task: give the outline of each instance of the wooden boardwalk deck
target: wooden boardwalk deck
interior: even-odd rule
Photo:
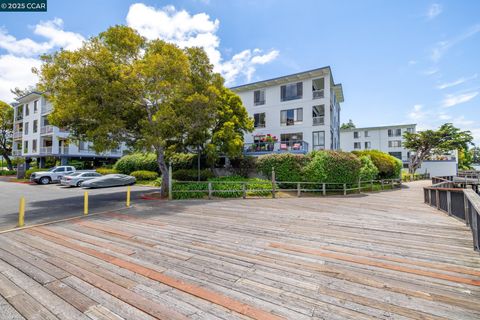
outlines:
[[[318,198],[172,202],[158,204],[154,207],[135,207],[126,214],[112,213],[13,232],[0,235],[0,319],[306,319],[480,319],[480,255],[473,251],[470,232],[462,223],[423,204],[421,188],[423,182],[414,182],[407,189],[359,196]]]

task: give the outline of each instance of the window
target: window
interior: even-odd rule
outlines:
[[[371,142],[365,142],[364,145],[365,150],[366,149],[370,149],[371,147]]]
[[[28,116],[30,112],[29,108],[29,104],[26,104],[25,107],[25,116]]]
[[[43,116],[42,119],[42,126],[47,126],[49,125],[48,116]]]
[[[38,100],[34,101],[34,103],[33,112],[36,113],[38,112]]]
[[[29,134],[29,123],[27,122],[25,122],[24,127],[24,133],[25,135]]]
[[[401,160],[402,160],[402,152],[389,152],[390,155],[395,157]]]
[[[393,130],[392,129],[388,129],[388,137],[393,137]]]
[[[59,167],[61,168],[57,168],[53,171],[56,172],[65,172],[65,167]]]
[[[265,128],[266,124],[265,119],[265,113],[255,113],[254,116],[254,127],[257,128]]]
[[[325,105],[318,105],[312,107],[312,111],[313,125],[324,125],[325,107]]]
[[[406,128],[407,132],[412,133],[414,132],[414,128],[407,128],[407,130]]]
[[[313,150],[321,150],[325,149],[325,132],[323,131],[315,131],[312,133],[313,135],[312,139],[313,143]]]
[[[354,142],[354,149],[361,149],[361,143],[359,142]]]
[[[33,133],[37,133],[38,129],[38,120],[34,120],[33,123]]]
[[[367,131],[364,131],[364,135],[365,137],[369,137],[369,131],[365,130]]]
[[[391,148],[397,148],[402,146],[402,144],[401,140],[393,140],[388,142],[388,146]]]
[[[282,145],[289,147],[293,146],[295,144],[303,143],[303,133],[299,132],[297,133],[293,133],[281,134],[280,137],[280,141],[281,147],[282,149]]]
[[[24,154],[28,153],[28,141],[24,141],[24,149],[23,153],[26,153]]]
[[[358,131],[354,131],[354,138],[357,139],[360,137],[359,132]]]
[[[388,136],[390,137],[397,136],[401,136],[401,129],[399,128],[397,129],[388,129]]]
[[[316,79],[312,80],[312,87],[313,99],[317,99],[324,98],[324,82],[325,82],[324,78],[318,78],[320,79]]]
[[[254,104],[255,106],[260,105],[264,105],[265,103],[265,90],[255,90],[254,93]]]
[[[84,151],[88,150],[88,143],[84,142],[85,141],[80,141],[79,144],[79,151]]]
[[[282,110],[280,119],[283,126],[288,125],[286,126],[297,124],[303,122],[303,108],[298,108],[294,109]]]
[[[400,129],[396,129],[395,132],[395,136],[401,136],[401,129],[399,128]]]
[[[32,141],[32,153],[36,153],[37,151],[37,140],[35,139],[33,140]]]
[[[287,101],[291,100],[300,99],[303,97],[303,83],[301,82],[297,82],[299,83],[294,83],[281,86],[281,101]]]

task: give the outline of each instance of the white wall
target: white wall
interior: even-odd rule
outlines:
[[[429,173],[431,177],[436,176],[457,176],[457,162],[454,160],[443,161],[439,160],[437,161],[424,161],[421,166],[417,171],[417,173]]]

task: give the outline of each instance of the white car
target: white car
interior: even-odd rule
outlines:
[[[52,168],[47,171],[41,171],[32,173],[30,177],[30,181],[35,182],[38,184],[46,185],[52,182],[59,182],[62,177],[70,174],[77,171],[73,166],[58,166]]]
[[[80,172],[78,171],[71,174],[62,177],[60,181],[60,184],[64,186],[76,187],[80,187],[84,181],[90,180],[96,178],[101,177],[102,175],[96,172]]]

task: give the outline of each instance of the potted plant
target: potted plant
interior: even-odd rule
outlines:
[[[267,134],[266,138],[265,139],[266,144],[269,151],[273,151],[274,149],[274,145],[278,140],[276,136],[272,136],[271,134]]]

